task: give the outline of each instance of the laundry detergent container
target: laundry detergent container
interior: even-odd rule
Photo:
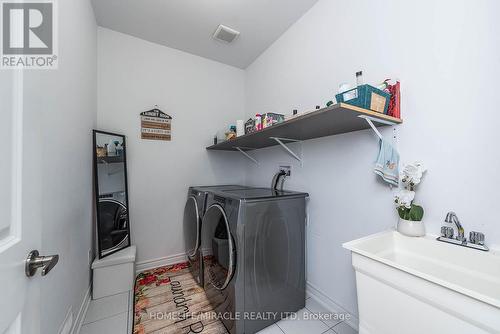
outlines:
[[[133,290],[135,281],[135,269],[136,247],[137,246],[133,245],[132,246],[119,251],[102,259],[96,260],[92,263],[93,275],[93,299],[97,299]]]

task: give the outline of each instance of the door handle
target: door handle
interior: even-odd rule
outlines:
[[[34,250],[29,253],[25,263],[25,272],[27,277],[33,277],[36,273],[39,268],[42,268],[42,272],[41,275],[44,276],[50,272],[58,262],[59,258],[59,255],[44,256],[40,256],[38,250]]]

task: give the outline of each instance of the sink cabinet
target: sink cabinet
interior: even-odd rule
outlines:
[[[463,334],[500,333],[500,259],[498,255],[437,242],[433,237],[413,238],[404,236],[394,231],[390,231],[349,242],[343,245],[352,252],[352,263],[355,270],[359,313],[359,334],[365,334]]]

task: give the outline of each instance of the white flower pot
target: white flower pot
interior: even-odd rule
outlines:
[[[423,222],[421,221],[411,221],[403,219],[400,218],[397,225],[397,231],[404,235],[412,237],[418,237],[425,236],[425,226]]]

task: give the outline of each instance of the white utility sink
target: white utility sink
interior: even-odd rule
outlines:
[[[500,257],[498,253],[481,251],[436,241],[434,237],[413,238],[404,236],[395,231],[388,231],[345,243],[343,247],[352,251],[352,260],[356,273],[360,326],[360,334],[462,333],[466,334],[485,333],[500,333]]]

